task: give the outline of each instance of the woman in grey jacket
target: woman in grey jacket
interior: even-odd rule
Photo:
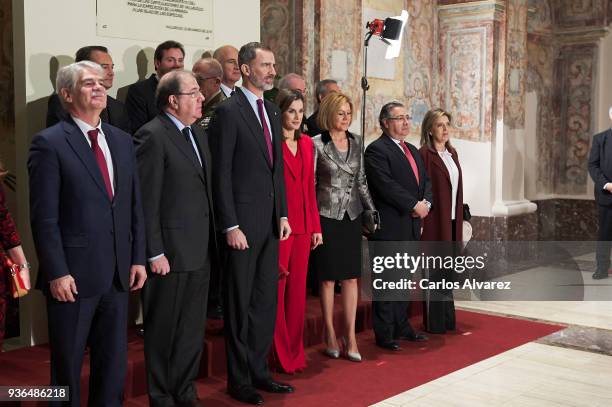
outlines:
[[[320,292],[321,303],[326,332],[326,355],[333,358],[339,358],[340,351],[333,324],[334,286],[335,280],[342,280],[342,301],[344,312],[345,334],[343,338],[344,354],[350,361],[361,362],[355,335],[355,322],[358,297],[358,279],[361,272],[361,249],[362,213],[364,209],[375,210],[367,185],[363,164],[361,137],[350,133],[348,129],[352,121],[352,103],[348,97],[340,93],[332,93],[324,98],[319,109],[318,124],[324,131],[313,139],[315,147],[315,172],[316,192],[322,231],[325,243],[314,252],[313,266],[317,271],[321,285]]]

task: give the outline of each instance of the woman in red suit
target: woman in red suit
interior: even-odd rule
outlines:
[[[421,145],[420,152],[432,185],[433,203],[432,208],[428,216],[424,219],[421,240],[428,241],[462,242],[463,205],[462,186],[462,173],[457,152],[451,145],[449,132],[451,123],[451,114],[441,109],[435,109],[428,111],[423,120],[421,128]],[[426,330],[431,333],[444,333],[448,330],[455,330],[455,313],[452,290],[430,290],[426,298],[423,317]],[[455,271],[449,270],[430,270],[430,280],[452,279]],[[457,245],[450,245],[448,249],[455,249]]]
[[[306,282],[309,252],[322,243],[322,237],[314,183],[314,147],[311,139],[300,132],[303,117],[304,103],[303,95],[299,91],[281,90],[276,99],[276,103],[281,108],[284,141],[283,146],[284,174],[286,186],[288,217],[292,231],[288,239],[280,242],[279,265],[278,306],[274,338],[274,352],[278,368],[287,373],[302,371],[306,366],[303,343],[303,336],[306,294]]]
[[[3,168],[2,163],[0,163],[0,351],[1,351],[5,330],[5,322],[7,303],[7,298],[10,293],[9,276],[4,267],[4,256],[8,256],[12,261],[20,267],[20,274],[25,284],[26,288],[30,289],[29,264],[26,259],[22,248],[20,239],[11,216],[5,204],[5,197],[1,182],[6,172]]]

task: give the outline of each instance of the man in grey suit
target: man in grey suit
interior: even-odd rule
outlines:
[[[211,265],[215,252],[215,240],[211,184],[210,154],[207,140],[201,126],[190,126],[200,117],[203,97],[193,73],[175,69],[162,77],[156,91],[156,103],[161,113],[141,128],[135,135],[139,171],[141,176],[147,247],[148,270],[151,283],[143,292],[145,339],[145,355],[150,406],[199,406],[194,384],[199,368],[205,329],[207,299]]]

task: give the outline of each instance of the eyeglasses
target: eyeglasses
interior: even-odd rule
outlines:
[[[194,90],[196,91],[188,92],[182,92],[174,94],[176,95],[182,95],[189,96],[193,99],[194,99],[200,96],[203,96],[201,92],[198,90]]]
[[[392,116],[387,119],[390,120],[407,121],[409,121],[411,120],[411,117],[408,115],[401,115],[399,116]]]
[[[219,77],[215,76],[203,76],[197,75],[196,77],[198,81],[202,82],[211,79],[220,79]]]

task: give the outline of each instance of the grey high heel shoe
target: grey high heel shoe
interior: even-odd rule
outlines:
[[[348,342],[345,336],[342,339],[342,344],[344,351],[344,357],[348,360],[352,362],[356,362],[358,363],[362,361],[361,353],[357,352],[349,352],[348,349]]]

